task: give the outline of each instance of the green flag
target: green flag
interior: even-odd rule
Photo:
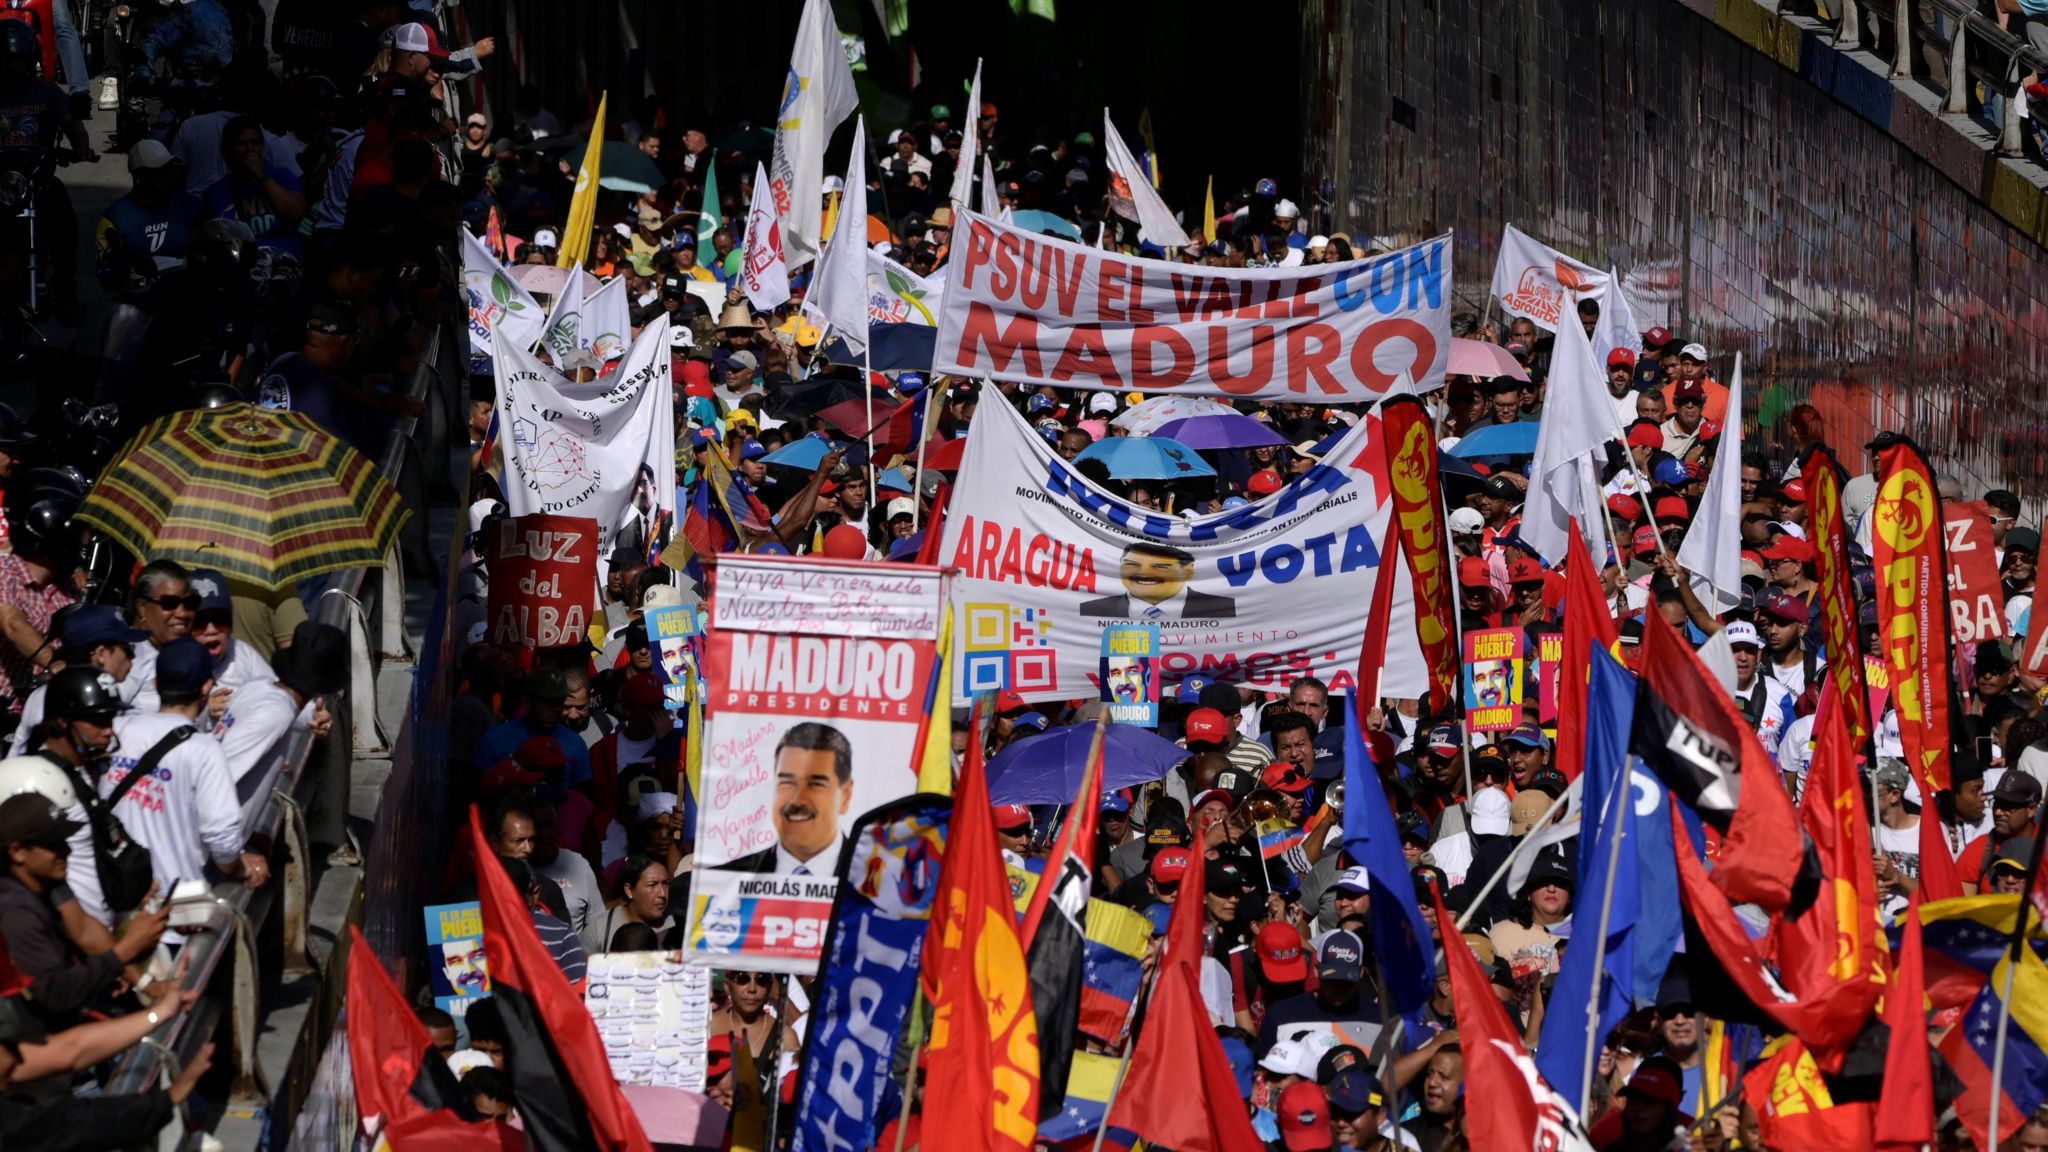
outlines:
[[[707,163],[697,238],[697,261],[700,267],[710,268],[715,265],[717,258],[712,237],[721,224],[719,196],[716,175],[715,158]]]

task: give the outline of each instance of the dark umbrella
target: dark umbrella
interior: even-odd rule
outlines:
[[[1021,739],[1004,748],[987,766],[990,798],[994,804],[1071,804],[1087,767],[1096,725],[1089,723],[1061,727]],[[1104,754],[1104,791],[1112,791],[1157,780],[1189,756],[1187,750],[1143,728],[1112,723],[1106,727]]]
[[[773,132],[765,128],[747,127],[725,133],[712,141],[711,147],[720,152],[735,151],[753,153],[767,153],[773,151],[775,137]]]
[[[780,384],[768,389],[768,398],[765,407],[769,415],[782,420],[803,422],[824,409],[846,400],[862,400],[868,393],[859,379],[836,375],[829,375]]]

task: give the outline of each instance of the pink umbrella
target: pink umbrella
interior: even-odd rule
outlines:
[[[1452,374],[1486,378],[1505,376],[1526,382],[1529,378],[1528,373],[1504,347],[1485,341],[1457,338],[1452,338],[1448,371]]]

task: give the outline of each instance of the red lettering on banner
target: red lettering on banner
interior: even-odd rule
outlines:
[[[1024,371],[1034,376],[1043,374],[1043,360],[1038,344],[1040,328],[1035,318],[1027,314],[1017,314],[1006,327],[999,330],[997,313],[987,305],[977,302],[970,306],[957,354],[961,365],[979,367],[979,349],[987,353],[987,371],[994,373],[1008,371],[1012,363],[1021,359]]]
[[[1309,393],[1311,381],[1326,395],[1341,396],[1345,390],[1331,371],[1331,366],[1341,354],[1341,338],[1335,330],[1324,324],[1316,323],[1289,328],[1287,332],[1287,379],[1290,390],[1296,393]],[[1309,346],[1312,340],[1316,344],[1312,351]]]
[[[1147,392],[1184,386],[1192,377],[1195,361],[1195,350],[1188,340],[1173,328],[1159,326],[1134,329],[1131,336],[1132,360],[1131,389]],[[1172,356],[1165,370],[1155,370],[1155,349],[1163,346]]]
[[[1101,331],[1093,326],[1083,326],[1075,329],[1066,347],[1051,373],[1052,379],[1061,383],[1069,382],[1077,375],[1096,377],[1104,387],[1121,390],[1125,386],[1115,360],[1109,351]]]
[[[1143,266],[1134,264],[1130,268],[1130,277],[1131,283],[1130,300],[1127,310],[1127,319],[1134,323],[1152,323],[1156,318],[1154,311],[1143,304],[1145,284]]]
[[[990,262],[995,233],[984,221],[976,220],[971,223],[968,234],[965,255],[960,271],[960,287],[971,290],[974,286],[976,270]]]
[[[1066,251],[1053,246],[1036,244],[1026,240],[1023,256],[1021,303],[1032,310],[1044,309],[1051,295],[1056,294],[1058,302],[1057,311],[1060,315],[1073,316],[1081,282],[1086,271],[1087,259],[1086,254],[1076,254],[1070,271]]]
[[[1020,529],[1006,529],[991,521],[982,521],[978,537],[974,520],[970,515],[962,524],[960,540],[950,564],[975,579],[1080,592],[1096,592],[1095,561],[1092,548],[1054,539],[1040,532],[1026,541]]]
[[[1097,310],[1097,318],[1103,322],[1122,323],[1129,319],[1124,309],[1130,266],[1122,261],[1105,258],[1101,263]]]
[[[1242,374],[1232,372],[1230,366],[1229,327],[1221,325],[1213,326],[1208,330],[1208,350],[1210,362],[1210,378],[1221,391],[1234,395],[1248,395],[1265,389],[1273,376],[1274,342],[1275,328],[1262,324],[1250,328],[1249,364]]]
[[[1407,319],[1388,319],[1372,324],[1353,345],[1350,354],[1352,372],[1356,379],[1376,391],[1384,391],[1398,382],[1399,378],[1380,369],[1376,359],[1378,349],[1382,344],[1398,340],[1409,342],[1413,347],[1413,359],[1407,373],[1412,380],[1421,380],[1436,359],[1437,343],[1435,336],[1422,324]]]

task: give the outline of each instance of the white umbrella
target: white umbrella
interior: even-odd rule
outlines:
[[[1111,423],[1126,430],[1132,436],[1147,436],[1168,421],[1193,417],[1223,414],[1236,414],[1236,409],[1219,401],[1206,397],[1181,395],[1165,395],[1151,398],[1138,403],[1113,419]]]

